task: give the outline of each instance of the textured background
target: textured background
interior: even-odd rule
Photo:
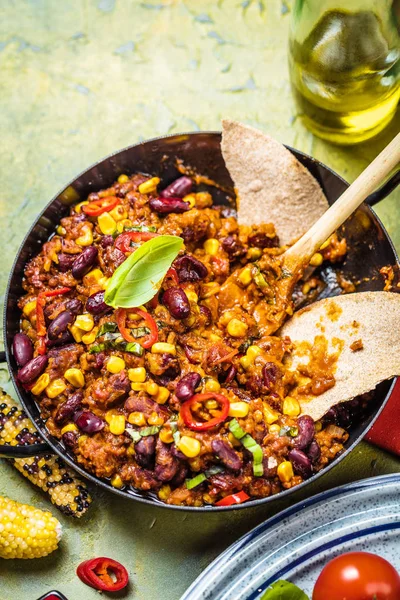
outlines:
[[[0,0],[0,182],[0,293],[4,295],[6,281],[13,257],[32,219],[54,194],[79,172],[108,153],[143,139],[172,132],[218,129],[221,117],[228,116],[263,129],[278,139],[319,158],[351,182],[389,140],[400,130],[400,113],[380,138],[353,148],[341,149],[313,137],[301,124],[291,98],[286,62],[286,50],[291,4],[288,0],[148,0]],[[65,532],[60,551],[45,559],[29,562],[0,562],[0,600],[33,600],[51,588],[59,588],[70,600],[98,598],[98,594],[77,581],[73,569],[82,559],[106,554],[124,563],[131,572],[132,587],[121,598],[148,600],[175,600],[218,552],[282,505],[219,516],[176,513],[120,500],[110,494],[95,489],[96,502],[87,518],[80,524],[61,517]],[[400,462],[364,442],[338,467],[319,481],[316,491],[362,477],[400,470]],[[48,509],[48,501],[4,461],[0,463],[0,492]],[[398,191],[376,209],[399,249],[400,245]],[[0,372],[1,381],[7,382],[5,369]]]

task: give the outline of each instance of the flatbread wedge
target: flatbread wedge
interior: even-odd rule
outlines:
[[[329,204],[319,184],[307,169],[281,144],[269,136],[253,128],[231,120],[222,120],[222,153],[228,170],[233,180],[238,196],[238,220],[240,224],[249,225],[264,223],[274,223],[281,245],[286,245],[295,240],[308,230],[327,209]]]
[[[289,369],[295,369],[297,365],[308,360],[302,351],[303,342],[313,343],[316,336],[324,336],[328,342],[328,351],[338,355],[334,370],[335,385],[321,394],[304,401],[298,396],[303,414],[308,414],[315,420],[320,419],[332,406],[373,390],[377,384],[400,374],[400,294],[378,291],[374,292],[355,293],[321,300],[297,312],[280,330],[279,336],[289,336],[296,347],[289,361]]]

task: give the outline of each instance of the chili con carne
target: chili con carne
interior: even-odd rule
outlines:
[[[186,426],[195,431],[205,431],[214,427],[225,421],[228,415],[230,403],[227,397],[222,394],[211,392],[206,393],[194,394],[190,399],[183,403],[181,407],[181,416]],[[196,421],[192,412],[192,408],[198,403],[202,404],[211,399],[214,399],[218,401],[221,406],[219,415],[210,419],[207,421]]]

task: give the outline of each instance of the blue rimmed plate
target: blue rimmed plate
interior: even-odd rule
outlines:
[[[199,576],[180,600],[257,600],[271,583],[279,579],[289,580],[311,595],[314,584],[324,565],[332,558],[344,552],[355,551],[369,551],[384,557],[400,571],[400,473],[373,478],[339,487],[322,493],[289,508],[263,523],[244,536],[225,551]]]

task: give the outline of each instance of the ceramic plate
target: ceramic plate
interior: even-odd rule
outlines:
[[[202,573],[181,598],[181,600],[258,600],[269,585],[279,579],[289,580],[311,595],[314,584],[323,567],[331,558],[348,551],[370,551],[386,558],[400,571],[400,474],[393,474],[374,478],[347,485],[324,492],[285,510],[254,529],[226,550]]]

